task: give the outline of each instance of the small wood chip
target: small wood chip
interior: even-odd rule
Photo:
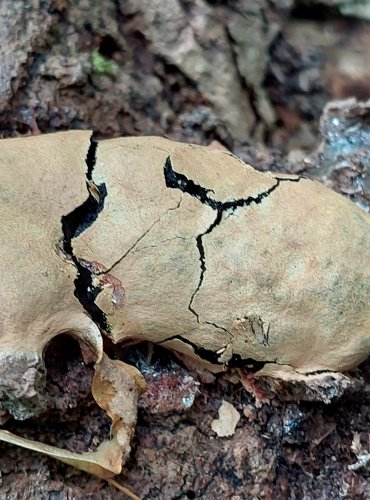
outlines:
[[[211,425],[212,430],[220,437],[228,437],[232,436],[235,432],[236,426],[240,419],[240,415],[233,405],[226,401],[223,401],[218,411],[219,418],[214,420]]]

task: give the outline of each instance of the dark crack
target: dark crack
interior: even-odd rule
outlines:
[[[251,358],[247,358],[243,359],[239,354],[233,354],[228,362],[226,362],[219,360],[227,346],[217,351],[210,350],[199,346],[188,339],[180,335],[175,335],[157,343],[162,345],[173,340],[178,340],[192,347],[196,355],[203,360],[214,365],[224,366],[225,365],[231,368],[247,368],[254,372],[256,372],[262,369],[266,363],[273,363],[273,361],[258,361]]]
[[[103,183],[99,185],[94,184],[92,180],[92,175],[96,160],[97,143],[91,138],[89,147],[85,161],[87,166],[86,179],[87,190],[89,194],[87,200],[61,219],[63,238],[62,246],[65,253],[70,257],[77,269],[77,276],[75,280],[75,295],[84,308],[95,322],[104,330],[109,331],[106,316],[102,310],[96,305],[95,300],[101,289],[93,285],[93,274],[77,257],[74,253],[73,249],[72,240],[83,232],[94,223],[103,209],[105,200],[107,193],[106,185]]]
[[[200,288],[203,282],[205,272],[206,272],[205,256],[205,252],[203,242],[203,237],[207,234],[211,233],[214,228],[221,222],[222,216],[222,211],[217,210],[217,214],[215,219],[206,231],[196,237],[196,242],[199,254],[200,266],[200,277],[196,288],[192,295],[189,303],[188,308],[196,317],[199,324],[199,315],[192,306],[194,299]]]
[[[223,327],[218,325],[217,324],[213,322],[205,321],[205,323],[210,325],[217,329],[221,330],[228,334],[230,337],[234,337],[234,336],[230,331]]]
[[[259,204],[273,192],[277,189],[281,182],[291,181],[292,182],[298,182],[301,178],[274,178],[276,182],[272,187],[257,195],[223,202],[216,200],[208,195],[214,191],[197,184],[192,180],[187,178],[185,175],[174,171],[170,156],[167,156],[164,167],[164,174],[166,186],[173,189],[178,189],[194,197],[204,204],[216,211],[216,217],[210,226],[202,233],[196,237],[197,248],[199,253],[200,269],[200,275],[198,284],[190,299],[188,310],[196,317],[198,324],[200,321],[199,314],[193,307],[194,300],[203,282],[206,269],[206,259],[203,238],[222,222],[225,211],[229,214],[234,212],[237,208],[246,207],[252,204]],[[212,323],[205,322],[209,324],[222,329],[231,335],[227,330]]]
[[[181,335],[175,335],[157,343],[162,345],[173,340],[178,340],[192,347],[195,354],[205,361],[213,365],[226,366],[230,368],[242,368],[247,369],[254,373],[260,371],[267,364],[275,364],[281,366],[287,366],[294,372],[301,376],[311,376],[320,374],[335,375],[335,371],[328,369],[320,369],[310,372],[301,372],[295,369],[291,365],[281,362],[279,362],[277,358],[270,360],[259,361],[252,358],[244,358],[239,354],[232,354],[231,358],[226,362],[220,360],[227,346],[225,346],[217,351],[213,351],[199,346]]]
[[[113,269],[116,266],[124,260],[135,248],[150,232],[162,219],[169,212],[178,209],[180,206],[182,201],[182,197],[175,207],[170,207],[156,220],[144,231],[124,254],[115,262],[110,266],[110,268],[99,273],[97,273],[98,276],[104,274],[110,273]]]
[[[211,208],[216,209],[218,208],[218,202],[208,197],[208,193],[215,191],[203,188],[189,179],[183,174],[177,173],[173,170],[171,160],[169,155],[166,159],[164,167],[164,174],[165,178],[166,186],[170,188],[179,189],[185,193],[187,193],[196,198],[202,203],[208,204]]]

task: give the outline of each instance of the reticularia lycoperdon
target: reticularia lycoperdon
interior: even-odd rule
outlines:
[[[318,183],[304,178],[259,172],[227,152],[152,137],[124,138],[94,142],[89,131],[74,131],[34,137],[2,140],[0,144],[1,275],[0,374],[1,405],[19,419],[32,414],[31,400],[37,406],[37,384],[42,378],[42,356],[46,346],[55,335],[68,333],[78,338],[84,350],[99,360],[102,354],[102,333],[117,343],[134,339],[148,340],[192,357],[213,370],[221,370],[227,367],[252,367],[258,376],[292,378],[323,371],[346,371],[360,364],[370,353],[370,216],[349,201]]]

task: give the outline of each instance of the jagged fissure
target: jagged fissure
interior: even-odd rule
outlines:
[[[104,183],[97,185],[92,181],[92,175],[96,160],[96,155],[98,143],[91,138],[85,161],[87,166],[86,177],[86,184],[89,194],[87,200],[61,219],[63,238],[62,246],[65,253],[70,257],[77,269],[77,276],[74,282],[75,286],[75,295],[84,308],[95,322],[104,330],[109,331],[109,327],[105,313],[96,305],[95,300],[101,289],[93,284],[93,277],[92,272],[81,263],[74,253],[73,249],[72,240],[83,232],[94,223],[103,209],[105,200],[107,193],[106,185]]]
[[[98,143],[91,138],[90,141],[90,146],[89,146],[86,158],[87,171],[86,176],[89,181],[92,181],[92,176],[96,161],[96,155],[97,151]]]
[[[199,322],[199,315],[192,306],[194,299],[202,284],[206,270],[205,259],[205,252],[203,242],[203,237],[208,234],[220,223],[222,216],[222,212],[218,211],[216,217],[214,221],[205,232],[201,234],[196,237],[196,242],[199,254],[200,266],[200,276],[197,287],[193,293],[190,300],[188,307],[189,311],[196,316],[198,324]]]
[[[196,198],[202,203],[206,204],[215,210],[217,210],[219,202],[209,197],[207,193],[213,192],[213,190],[207,189],[195,183],[190,179],[188,179],[185,175],[178,173],[173,170],[172,163],[169,155],[165,161],[164,169],[164,173],[166,186],[170,188],[179,189],[185,193],[187,193]]]
[[[218,360],[223,353],[219,351],[213,351],[197,345],[181,335],[175,335],[157,343],[162,345],[173,340],[178,340],[192,347],[196,355],[203,360],[212,364],[221,366],[225,365],[230,368],[247,368],[254,373],[261,370],[267,364],[277,364],[281,366],[287,366],[300,375],[307,376],[311,376],[321,374],[326,374],[331,375],[337,373],[329,369],[320,369],[310,372],[303,373],[296,370],[289,364],[278,362],[277,359],[261,361],[250,358],[242,358],[240,354],[233,354],[230,359],[226,362]]]
[[[199,252],[200,270],[198,285],[191,296],[188,308],[191,313],[195,315],[198,323],[200,322],[199,318],[199,314],[193,307],[194,300],[203,282],[206,269],[206,259],[203,238],[212,232],[214,228],[220,224],[223,218],[225,212],[234,212],[237,208],[249,206],[253,203],[259,204],[273,192],[279,186],[281,182],[287,181],[298,182],[301,178],[275,178],[276,182],[272,187],[256,196],[251,196],[234,200],[223,202],[216,200],[209,196],[209,193],[214,193],[214,191],[197,184],[192,180],[187,178],[185,175],[174,171],[170,156],[167,156],[164,167],[164,174],[166,186],[173,189],[179,189],[183,192],[189,194],[197,199],[217,212],[216,217],[208,229],[196,237],[196,244]],[[222,329],[231,335],[227,330],[222,327],[216,327]],[[205,322],[214,326],[212,322]]]
[[[238,354],[233,354],[231,358],[225,363],[224,361],[220,361],[220,355],[221,357],[223,352],[210,350],[199,346],[188,339],[180,335],[175,335],[157,343],[160,344],[164,344],[173,340],[178,340],[192,347],[196,355],[203,360],[214,365],[226,365],[231,368],[248,368],[254,372],[258,371],[262,369],[266,363],[271,363],[274,361],[259,361],[249,358],[244,359]]]

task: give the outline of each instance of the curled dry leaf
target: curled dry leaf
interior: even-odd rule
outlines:
[[[226,401],[223,401],[218,411],[219,418],[212,421],[211,426],[212,430],[220,437],[228,437],[232,436],[235,432],[236,427],[240,419],[240,415],[239,413],[232,404]]]
[[[348,465],[348,469],[352,471],[356,471],[362,468],[369,468],[370,458],[369,446],[365,447],[361,444],[360,434],[356,432],[354,434],[351,446],[352,451],[356,456],[357,460],[355,463]],[[370,436],[368,436],[368,446],[370,443]]]
[[[0,440],[45,454],[84,471],[106,479],[120,473],[123,465],[130,451],[130,439],[134,432],[136,421],[138,396],[146,389],[145,381],[141,374],[133,367],[118,360],[111,360],[104,354],[101,360],[96,366],[96,371],[93,381],[92,389],[93,395],[100,407],[104,409],[112,420],[111,439],[100,444],[96,451],[81,454],[72,452],[42,443],[33,441],[19,437],[5,430],[0,430]]]
[[[103,444],[107,452],[108,463],[110,463],[110,470],[115,473],[121,472],[122,465],[128,456],[130,451],[130,440],[134,433],[136,422],[138,396],[144,392],[146,388],[146,383],[144,378],[136,368],[125,363],[119,360],[111,360],[104,354],[101,362],[96,366],[96,370],[92,386],[92,393],[96,401],[102,409],[104,409],[112,421],[112,440]]]
[[[0,407],[19,420],[42,411],[42,391],[45,378],[43,354],[52,337],[66,332],[79,340],[86,362],[96,362],[97,372],[93,387],[95,397],[113,418],[118,455],[126,457],[132,430],[134,399],[127,400],[127,415],[122,398],[127,391],[127,366],[121,374],[109,379],[102,344],[102,333],[115,342],[144,339],[185,354],[211,370],[219,371],[228,366],[253,370],[256,377],[266,376],[289,380],[301,380],[351,369],[364,360],[370,352],[370,216],[347,200],[317,183],[303,178],[258,172],[226,151],[173,142],[159,138],[125,138],[95,142],[88,131],[75,131],[42,136],[0,141],[0,227],[3,243],[0,248]],[[118,391],[120,376],[126,381]],[[107,398],[101,388],[109,387]],[[121,370],[115,362],[113,373]]]

